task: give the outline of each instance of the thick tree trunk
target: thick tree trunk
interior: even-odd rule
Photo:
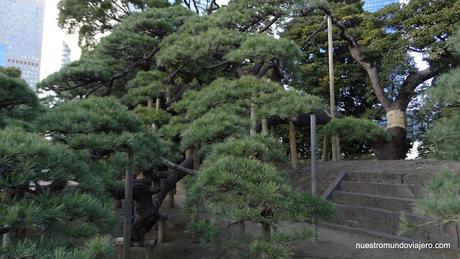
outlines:
[[[433,69],[429,67],[423,70],[415,70],[410,72],[403,82],[396,98],[391,100],[386,96],[384,87],[381,85],[378,68],[375,64],[366,61],[356,41],[351,35],[347,33],[347,27],[340,21],[333,17],[333,22],[339,29],[339,36],[344,40],[348,42],[348,48],[353,59],[365,69],[369,77],[375,95],[382,106],[387,113],[388,121],[387,131],[391,137],[388,142],[379,141],[373,145],[377,158],[386,160],[393,159],[404,159],[408,149],[407,140],[406,138],[407,134],[405,122],[405,113],[408,105],[415,94],[417,86],[429,79],[440,73],[440,69]],[[320,8],[327,14],[331,16],[331,11],[324,8]]]
[[[398,110],[392,110],[387,113],[387,131],[391,137],[388,141],[379,141],[374,144],[374,151],[377,159],[382,160],[395,160],[404,159],[408,150],[408,147],[406,143],[406,138],[407,134],[406,127],[406,116],[404,111]]]
[[[298,161],[297,160],[297,153],[296,140],[296,136],[294,123],[290,118],[289,123],[289,137],[291,160],[291,164],[293,169],[296,169]]]

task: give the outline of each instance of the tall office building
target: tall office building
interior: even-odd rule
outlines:
[[[0,66],[15,67],[19,68],[22,72],[22,77],[28,84],[34,91],[39,80],[42,39],[44,16],[44,12],[45,0],[0,0]]]
[[[61,65],[63,66],[71,62],[71,50],[68,44],[64,41],[63,42],[62,57],[61,61]]]
[[[374,12],[380,9],[389,4],[400,3],[400,0],[364,0],[364,10],[371,12]]]

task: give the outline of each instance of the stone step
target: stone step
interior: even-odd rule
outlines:
[[[333,192],[333,201],[338,204],[366,207],[383,209],[391,211],[401,211],[410,212],[412,208],[413,199],[401,198],[392,197],[386,196],[365,194],[361,193],[357,193],[340,191]]]
[[[339,224],[352,227],[356,227],[363,228],[375,231],[379,231],[393,235],[397,234],[399,230],[401,212],[387,210],[378,208],[374,208],[362,206],[345,205],[341,204],[336,204],[337,212],[335,222]],[[409,213],[408,212],[407,216],[417,222],[421,222],[424,220],[422,218]]]
[[[383,183],[390,184],[403,184],[404,182],[404,176],[407,174],[400,172],[352,172],[348,173],[348,181],[361,182]]]
[[[393,197],[406,198],[415,198],[414,191],[414,185],[408,184],[392,184],[384,183],[366,182],[362,182],[350,181],[346,180],[341,182],[341,190],[346,192],[361,193],[369,194],[374,195],[380,195]]]
[[[377,232],[389,235],[397,236],[414,240],[433,242],[449,242],[453,244],[454,240],[452,226],[442,229],[435,225],[430,225],[407,232],[399,236],[399,227],[401,222],[400,217],[401,213],[399,212],[376,208],[336,204],[337,212],[335,219],[332,223],[347,227],[363,229],[368,231]],[[413,223],[420,224],[431,220],[408,212],[406,215]]]

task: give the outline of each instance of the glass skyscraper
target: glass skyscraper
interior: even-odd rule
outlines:
[[[389,4],[399,3],[401,1],[397,0],[364,0],[364,10],[371,12],[374,12],[380,9]]]
[[[0,66],[15,67],[19,68],[22,72],[22,77],[28,84],[34,91],[39,80],[42,39],[44,15],[45,0],[0,0]]]

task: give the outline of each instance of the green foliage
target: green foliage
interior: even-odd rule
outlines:
[[[146,107],[136,107],[133,111],[144,123],[145,124],[150,125],[154,124],[158,127],[161,127],[169,122],[171,115],[165,111],[161,110],[156,110],[152,108]]]
[[[127,165],[127,152],[133,151],[135,164],[137,169],[144,170],[159,164],[159,155],[163,153],[162,145],[155,134],[143,126],[142,121],[114,98],[106,97],[104,98],[91,98],[66,102],[55,106],[37,119],[40,129],[49,136],[55,142],[61,143],[78,152],[83,160],[87,161],[93,171],[99,172],[97,176],[92,180],[102,185],[99,189],[104,190],[102,186],[106,185],[112,188],[120,185],[124,170]]]
[[[323,102],[321,99],[313,95],[308,94],[302,91],[292,90],[282,90],[284,91],[279,91],[274,94],[270,96],[262,96],[261,99],[265,101],[258,113],[268,116],[273,115],[277,115],[283,118],[296,118],[299,114],[310,113],[314,113],[323,108],[324,107]]]
[[[166,94],[167,90],[167,86],[160,81],[163,80],[164,76],[161,72],[155,71],[141,71],[137,73],[135,78],[128,82],[127,87],[127,93],[123,97],[123,102],[131,106],[134,106],[138,104],[146,104],[150,100],[156,97],[160,97]]]
[[[31,120],[41,109],[37,97],[33,91],[29,88],[24,80],[20,79],[21,72],[17,69],[11,68],[0,68],[0,127],[4,127],[8,124],[17,124],[20,120],[24,121]]]
[[[290,233],[277,232],[268,238],[264,236],[256,236],[229,229],[234,224],[252,224],[256,223],[275,224],[287,219],[304,221],[310,220],[313,215],[319,218],[328,218],[335,212],[334,207],[331,203],[316,197],[294,193],[288,179],[287,175],[268,163],[283,160],[285,156],[277,140],[267,136],[256,135],[251,137],[241,138],[230,138],[225,142],[213,145],[212,150],[204,162],[197,177],[191,184],[187,191],[186,210],[195,218],[203,212],[214,220],[208,222],[197,220],[192,222],[189,228],[199,234],[204,242],[212,244],[224,250],[229,254],[240,257],[255,258],[262,256],[268,256],[272,258],[286,258],[293,243],[310,238],[312,232]]]
[[[320,220],[327,220],[332,218],[336,213],[336,209],[333,203],[310,193],[299,193],[293,198],[295,199],[293,203],[295,207],[293,218],[303,221],[309,221],[313,219]]]
[[[212,153],[207,156],[207,160],[211,163],[222,157],[229,156],[239,156],[254,159],[263,162],[286,162],[286,156],[281,145],[278,140],[270,136],[255,135],[250,137],[240,138],[230,138],[224,142],[213,146]]]
[[[447,225],[452,224],[456,225],[460,224],[460,174],[445,172],[444,173],[434,176],[426,188],[426,194],[424,197],[420,198],[415,201],[414,210],[415,213],[422,216],[426,216],[432,219],[429,224]],[[426,225],[427,223],[418,224],[413,222],[404,214],[401,218],[400,234]],[[460,238],[457,232],[457,239]]]
[[[60,0],[58,4],[59,16],[58,21],[61,28],[67,29],[69,33],[78,32],[79,36],[79,45],[87,50],[94,46],[96,43],[95,37],[99,34],[103,34],[113,29],[114,24],[121,22],[125,18],[133,13],[131,5],[142,10],[149,7],[156,8],[164,8],[170,6],[169,2],[166,0],[141,0],[119,1],[114,1],[104,0],[100,1],[64,0]]]
[[[101,237],[96,237],[87,241],[80,247],[75,249],[59,248],[50,248],[48,244],[44,243],[37,244],[28,239],[18,242],[13,245],[0,249],[1,253],[9,258],[22,258],[37,257],[45,259],[59,259],[63,258],[76,259],[101,258],[112,258],[114,254],[113,247],[113,243],[109,237],[105,236]]]
[[[380,126],[371,120],[348,117],[340,119],[337,119],[330,122],[321,128],[320,134],[324,136],[332,136],[338,134],[345,143],[355,141],[363,144],[379,140],[388,140],[389,136],[385,129]]]
[[[431,151],[434,156],[439,159],[450,160],[460,160],[460,145],[458,141],[460,137],[460,115],[456,114],[449,118],[443,118],[439,119],[427,133],[428,135],[428,140],[432,145]]]
[[[437,116],[440,117],[433,123],[432,128],[427,131],[426,139],[433,156],[439,159],[456,160],[460,160],[460,146],[457,141],[460,137],[460,101],[460,69],[456,68],[440,76],[436,83],[435,87],[429,90],[428,94],[430,98],[424,107],[428,114],[438,110]],[[457,53],[460,53],[460,30],[458,30],[456,36],[451,38],[450,41],[454,46]]]
[[[187,111],[187,119],[197,119],[211,109],[219,106],[230,105],[236,108],[240,108],[249,111],[251,102],[255,103],[259,106],[262,106],[269,101],[268,98],[277,92],[283,91],[282,86],[276,83],[268,81],[264,79],[258,79],[253,76],[244,76],[240,78],[232,80],[220,78],[216,79],[209,85],[198,91],[188,91],[178,103],[176,103],[174,107],[176,111],[181,112]]]
[[[217,108],[210,112],[193,121],[181,134],[182,140],[181,144],[184,150],[190,147],[199,148],[204,147],[209,143],[221,141],[231,136],[243,136],[248,134],[249,124],[249,120],[238,115],[242,110],[232,107],[226,107],[224,108]]]
[[[60,258],[51,256],[54,252],[63,251],[86,238],[96,238],[89,243],[94,248],[84,252],[89,255],[102,253],[102,235],[112,233],[117,221],[111,200],[99,194],[98,189],[102,188],[90,173],[88,165],[80,159],[79,155],[61,144],[54,144],[35,134],[25,132],[17,128],[7,128],[0,131],[0,189],[2,189],[2,201],[0,205],[0,226],[12,228],[7,232],[16,233],[11,243],[2,248],[2,254],[22,256],[31,255],[35,256],[42,255],[42,258]],[[40,234],[46,239],[46,243],[40,242]],[[104,253],[107,254],[109,247],[106,247]],[[98,246],[96,240],[101,240]],[[74,258],[89,258],[84,256]]]
[[[52,145],[39,136],[31,133],[27,133],[17,128],[7,128],[0,131],[0,139],[1,143],[0,148],[1,157],[0,163],[2,175],[0,182],[0,189],[15,188],[19,186],[25,186],[27,189],[29,182],[58,180],[62,182],[76,179],[87,171],[85,164],[80,162],[75,154],[62,145]]]
[[[123,22],[114,27],[110,35],[104,37],[98,45],[83,55],[80,60],[67,65],[58,72],[51,75],[39,84],[39,88],[45,91],[54,91],[61,98],[71,99],[77,97],[86,97],[90,94],[95,95],[114,95],[118,97],[126,94],[126,83],[135,77],[139,65],[155,63],[153,57],[161,41],[170,34],[178,30],[185,21],[192,13],[180,6],[172,6],[165,8],[150,8],[144,11],[132,14],[125,18]],[[84,2],[81,8],[82,15],[87,16],[85,7],[88,3]],[[72,23],[72,18],[65,18],[67,22]],[[78,4],[68,8],[74,10]],[[95,25],[100,21],[94,20]],[[73,1],[83,2],[78,0],[68,0]],[[132,66],[134,62],[138,66]]]
[[[280,39],[274,40],[273,37],[265,35],[257,35],[257,36],[248,38],[247,40],[243,41],[241,45],[238,49],[231,51],[227,54],[226,53],[225,59],[236,62],[241,62],[245,60],[245,59],[249,59],[255,63],[266,62],[276,58],[284,61],[286,66],[292,70],[294,63],[299,55],[299,50],[297,46],[292,42],[288,40],[284,39]]]

